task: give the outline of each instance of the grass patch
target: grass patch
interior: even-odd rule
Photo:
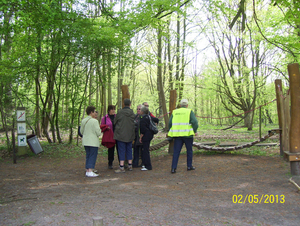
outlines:
[[[25,226],[30,226],[35,224],[35,221],[33,221],[23,224]]]
[[[64,158],[68,159],[71,158],[75,158],[83,155],[84,153],[85,155],[84,149],[82,146],[78,146],[73,144],[51,144],[45,143],[47,144],[41,144],[43,149],[43,152],[40,153],[41,156],[44,156],[54,158]]]
[[[253,127],[253,131],[249,131],[244,127],[234,127],[227,130],[222,130],[228,126],[226,125],[222,126],[206,124],[199,124],[198,135],[194,139],[195,142],[199,142],[212,141],[216,142],[216,146],[223,142],[237,142],[238,144],[245,143],[249,143],[259,139],[259,130],[258,126]],[[77,146],[77,141],[75,138],[71,144],[67,143],[58,144],[60,143],[50,144],[45,140],[40,141],[43,150],[44,151],[37,155],[30,153],[25,157],[35,158],[44,157],[65,159],[76,158],[85,155],[84,147],[81,144],[81,140]],[[254,146],[252,147],[225,153],[236,154],[256,155],[263,156],[274,156],[279,155],[279,146],[269,147],[262,147]],[[3,162],[12,157],[12,153],[7,151],[6,143],[2,140],[0,147],[0,162]],[[166,132],[159,132],[151,142],[151,146],[160,143],[166,139]],[[163,156],[168,155],[168,143],[167,145],[157,150],[151,152],[151,156]],[[194,154],[213,155],[223,153],[212,151],[198,150],[194,147]],[[262,136],[266,135],[269,130],[277,128],[275,125],[268,125],[263,127],[262,128]],[[108,151],[106,147],[100,146],[98,155],[103,156],[108,156]],[[277,134],[272,140],[268,139],[263,143],[275,142],[279,144],[279,139]],[[18,157],[20,161],[24,157]]]

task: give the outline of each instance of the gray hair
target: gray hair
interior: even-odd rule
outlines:
[[[144,105],[140,104],[136,106],[138,107],[136,108],[140,108]]]
[[[147,115],[149,114],[149,110],[148,107],[142,106],[141,111],[142,112]]]
[[[182,99],[180,103],[181,108],[182,107],[186,107],[188,104],[188,100],[186,99]]]

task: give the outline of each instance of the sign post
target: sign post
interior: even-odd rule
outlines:
[[[23,155],[28,153],[27,143],[26,134],[26,111],[25,107],[18,107],[17,110],[17,122],[18,146],[18,150],[17,154],[19,155]]]

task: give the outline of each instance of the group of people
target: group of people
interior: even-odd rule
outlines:
[[[124,99],[124,108],[120,110],[115,115],[115,105],[108,105],[107,114],[101,120],[101,125],[98,124],[96,107],[91,106],[87,107],[86,112],[88,116],[82,120],[79,132],[82,136],[82,143],[86,152],[86,177],[97,177],[99,175],[95,169],[95,165],[98,153],[98,149],[100,145],[99,136],[103,133],[101,144],[108,148],[108,168],[113,169],[115,150],[117,150],[119,165],[116,173],[125,173],[125,162],[127,162],[127,169],[131,172],[133,168],[140,167],[142,171],[152,170],[152,166],[149,151],[150,143],[154,135],[150,127],[151,120],[158,125],[159,120],[150,112],[148,103],[146,102],[137,106],[137,111],[136,115],[131,108],[131,101],[128,99]],[[198,122],[192,110],[188,108],[188,101],[184,98],[180,103],[180,108],[174,110],[169,122],[169,136],[174,138],[174,151],[172,163],[171,173],[176,173],[179,156],[184,143],[187,149],[187,170],[196,170],[192,164],[193,150],[192,152],[193,136],[197,134]],[[141,164],[138,164],[141,156]]]
[[[149,151],[150,143],[153,138],[153,133],[150,129],[150,120],[153,120],[156,124],[160,121],[149,112],[149,106],[147,102],[144,102],[143,105],[138,105],[136,115],[130,107],[132,102],[128,99],[124,99],[124,108],[120,110],[115,115],[115,105],[108,105],[107,113],[101,120],[101,124],[99,128],[99,122],[94,118],[97,114],[96,108],[92,106],[87,107],[86,112],[88,116],[82,120],[81,126],[79,131],[82,135],[82,143],[86,151],[86,177],[95,177],[99,176],[94,168],[97,159],[98,149],[100,145],[99,137],[103,132],[102,142],[100,143],[108,148],[108,168],[113,170],[113,166],[115,151],[116,148],[119,162],[119,168],[114,172],[121,173],[125,172],[125,160],[127,163],[128,170],[131,171],[133,167],[142,167],[141,171],[152,170],[150,155]],[[132,154],[132,148],[134,148],[134,157]],[[142,163],[138,164],[141,156]]]

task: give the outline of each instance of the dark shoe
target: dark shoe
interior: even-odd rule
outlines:
[[[191,166],[192,167],[187,167],[187,171],[195,170],[195,167]]]
[[[172,168],[171,172],[172,174],[176,173],[176,169],[174,168]]]
[[[121,167],[117,170],[115,170],[115,173],[125,173],[125,171],[124,167]]]
[[[109,164],[108,169],[113,169],[113,167],[114,166],[110,165]]]

